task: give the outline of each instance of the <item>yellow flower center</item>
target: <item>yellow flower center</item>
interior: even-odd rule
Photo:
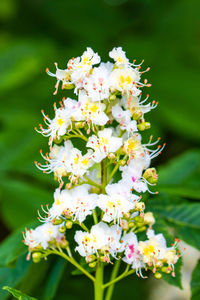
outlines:
[[[139,144],[139,142],[138,141],[133,139],[130,139],[126,142],[128,142],[127,149],[129,151],[133,151]]]
[[[83,166],[87,166],[89,162],[89,159],[85,158],[82,160],[82,162]]]
[[[60,127],[64,122],[62,118],[58,118],[57,121]]]
[[[121,85],[127,85],[131,83],[132,81],[130,76],[123,77],[125,76],[121,75],[120,77],[120,81]]]
[[[155,251],[155,249],[153,245],[149,245],[145,247],[143,251],[144,251],[144,255],[147,256],[151,254]]]
[[[60,201],[58,197],[55,202],[56,205],[60,205],[61,202]]]
[[[77,155],[74,159],[74,163],[77,164],[79,163],[79,157]]]

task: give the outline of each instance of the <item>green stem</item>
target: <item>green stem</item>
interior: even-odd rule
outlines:
[[[83,183],[87,184],[100,188],[101,186],[101,185],[91,180],[91,179],[84,175],[85,176],[83,176],[85,180],[86,178],[86,182]]]
[[[98,223],[98,219],[96,211],[96,209],[93,210],[93,215],[94,223],[97,224]]]
[[[104,291],[102,287],[103,283],[103,264],[99,262],[98,263],[96,269],[96,273],[94,285],[94,300],[103,300],[103,295]]]
[[[115,278],[115,279],[103,285],[103,287],[104,289],[113,284],[130,275],[134,273],[135,271],[136,270],[131,270],[128,272],[126,271],[119,276]]]
[[[108,182],[109,183],[111,179],[112,179],[114,175],[117,171],[119,167],[119,164],[116,164],[116,165],[113,169],[109,177]]]
[[[56,254],[62,257],[68,261],[81,271],[83,273],[94,282],[95,282],[95,278],[80,265],[79,264],[76,260],[72,257],[67,256],[64,252],[60,252],[56,250],[55,250],[51,252],[55,254]]]
[[[103,195],[105,192],[105,188],[107,184],[107,172],[106,159],[103,159],[101,162],[101,177],[102,191]]]
[[[78,138],[82,139],[87,142],[88,141],[87,137],[83,136],[85,135],[75,134],[77,135],[73,134],[75,135],[70,135],[63,137],[66,139],[74,138]]]
[[[115,263],[114,267],[113,268],[111,276],[110,281],[113,281],[116,277],[118,273],[121,261],[119,260],[118,259]],[[114,288],[115,283],[114,283],[112,284],[108,287],[108,289],[106,295],[105,300],[110,300],[112,296]]]

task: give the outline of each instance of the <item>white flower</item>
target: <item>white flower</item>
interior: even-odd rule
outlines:
[[[93,136],[89,137],[88,142],[86,146],[91,148],[95,151],[93,154],[93,159],[95,162],[99,162],[106,157],[109,153],[114,152],[116,152],[122,145],[122,138],[113,137],[112,134],[112,130],[111,128],[107,128],[103,130],[98,132],[98,137],[95,135],[91,135]]]
[[[110,92],[109,90],[110,86],[110,82],[109,77],[113,68],[113,64],[109,62],[105,63],[101,63],[99,67],[95,67],[92,73],[89,77],[88,76],[84,82],[84,88],[87,92],[88,96],[90,97],[92,101],[98,101],[106,99],[110,96]]]
[[[54,172],[55,176],[57,176],[60,181],[63,176],[65,176],[70,173],[74,176],[79,177],[83,176],[87,171],[93,164],[92,156],[93,154],[92,150],[90,150],[84,155],[82,155],[81,151],[73,147],[73,144],[68,140],[64,142],[64,146],[60,146],[54,145],[51,150],[50,155],[45,155],[47,156],[42,155],[45,160],[46,160],[47,164],[43,165],[39,164],[41,163],[36,163],[37,167],[41,170],[46,173],[49,173]]]
[[[68,171],[67,172],[66,166],[66,162],[73,148],[71,141],[65,141],[64,146],[60,146],[54,145],[51,150],[49,156],[48,153],[45,157],[41,152],[43,158],[46,160],[46,164],[42,165],[42,164],[36,162],[36,166],[45,173],[49,173],[54,172],[55,176],[57,176],[61,181],[62,176],[66,176]]]
[[[98,223],[91,228],[91,232],[90,233],[81,231],[77,231],[74,238],[76,240],[75,241],[80,245],[76,247],[75,250],[78,251],[81,256],[86,256],[91,255],[98,252],[96,251],[100,249],[106,244],[105,232],[104,228],[103,223]]]
[[[71,198],[72,207],[71,209],[73,213],[73,221],[78,220],[79,223],[81,223],[85,220],[87,216],[92,214],[93,211],[97,205],[97,194],[91,193],[90,195],[89,190],[90,186],[88,185],[81,185],[83,186],[76,187],[69,191]]]
[[[161,234],[159,234],[155,235],[153,230],[149,229],[148,230],[147,232],[148,240],[144,241],[140,241],[138,245],[138,250],[139,250],[142,257],[144,263],[147,263],[155,265],[157,261],[157,260],[161,260],[164,259],[166,251],[166,241],[163,235]]]
[[[124,256],[123,261],[131,265],[133,269],[136,269],[136,274],[139,274],[142,278],[143,276],[140,269],[145,267],[145,265],[142,260],[142,258],[138,249],[138,243],[137,236],[132,232],[129,233],[124,235],[126,236],[123,237],[123,242],[125,250],[124,255],[125,253],[125,258]]]
[[[100,56],[92,50],[92,49],[88,47],[86,51],[82,54],[81,58],[79,57],[71,61],[70,59],[68,67],[71,69],[71,80],[76,86],[76,88],[80,88],[82,87],[84,78],[89,75],[90,71],[91,70],[93,65],[100,63]]]
[[[40,245],[42,248],[47,249],[49,245],[49,242],[53,241],[54,239],[59,241],[63,239],[64,239],[64,235],[62,234],[58,231],[59,227],[60,226],[53,225],[51,222],[47,222],[37,227],[33,230],[32,228],[31,230],[26,232],[25,235],[25,239],[24,243],[28,246],[30,250]]]
[[[124,67],[126,68],[118,68],[113,70],[110,77],[110,83],[111,89],[115,91],[116,90],[122,92],[122,94],[127,93],[125,92],[131,91],[132,95],[138,96],[140,94],[140,90],[138,90],[136,84],[139,82],[140,78],[139,72],[135,69],[133,69],[129,67]]]
[[[57,94],[58,89],[60,81],[62,81],[62,88],[66,87],[64,86],[71,83],[70,80],[70,73],[68,69],[63,70],[58,68],[58,66],[56,62],[55,64],[56,68],[56,72],[55,74],[49,71],[49,69],[46,70],[47,74],[53,77],[56,77],[57,81],[56,86],[55,84],[56,91],[55,89],[54,95]]]
[[[49,220],[53,220],[55,218],[64,218],[64,216],[71,217],[72,217],[73,221],[77,220],[80,224],[81,223],[85,220],[87,216],[92,214],[93,209],[95,208],[97,204],[96,199],[97,201],[97,195],[95,194],[90,194],[89,191],[89,185],[85,185],[77,187],[76,187],[71,190],[64,190],[60,191],[60,189],[57,189],[54,194],[54,202],[48,213],[48,218]]]
[[[78,245],[75,250],[77,250],[81,256],[86,256],[97,253],[99,249],[100,250],[108,257],[110,255],[116,258],[116,254],[121,251],[123,251],[122,249],[122,245],[120,241],[121,235],[121,229],[114,225],[110,227],[106,224],[102,222],[99,222],[99,223],[93,226],[92,227],[90,233],[81,231],[77,231],[75,235],[75,240],[78,244]],[[106,260],[109,261],[109,259]]]
[[[112,51],[109,52],[109,56],[114,59],[115,62],[117,66],[122,65],[127,65],[129,64],[129,60],[127,59],[125,51],[122,50],[122,47],[116,47],[118,48],[113,48]]]
[[[75,148],[74,147],[71,151],[71,152],[65,165],[66,165],[66,170],[71,173],[75,176],[82,177],[93,164],[92,156],[93,152],[94,151],[90,150],[84,155],[82,155],[81,151]]]
[[[145,166],[144,163],[144,159],[142,156],[142,158],[130,160],[129,164],[128,166],[120,167],[120,169],[122,172],[122,177],[121,184],[123,184],[131,189],[133,188],[135,190],[140,193],[141,192],[146,192],[148,189],[147,181],[142,177],[142,173]]]
[[[116,104],[116,105],[112,107],[112,114],[115,120],[120,124],[120,128],[123,130],[127,130],[129,132],[133,132],[138,131],[137,126],[137,122],[135,120],[131,120],[131,114],[129,110],[125,110],[125,111],[121,108],[119,104]]]
[[[98,125],[103,126],[107,123],[109,119],[107,115],[104,112],[105,108],[106,108],[105,104],[99,102],[93,102],[91,98],[90,98],[86,95],[85,91],[80,91],[79,94],[79,108],[81,116],[83,116],[79,118],[84,121],[84,120],[91,121],[93,125],[94,124]]]
[[[117,221],[118,225],[120,223],[120,219],[123,218],[124,214],[128,213],[130,210],[134,209],[135,205],[136,204],[133,203],[137,201],[139,197],[135,195],[130,194],[130,190],[129,192],[124,192],[122,186],[117,184],[112,184],[114,185],[108,185],[106,188],[107,195],[101,194],[99,196],[98,202],[98,206],[104,211],[104,215],[102,220],[106,222]]]
[[[58,138],[58,139],[64,135],[65,135],[66,131],[71,129],[72,127],[72,120],[74,120],[74,117],[76,113],[78,106],[78,102],[69,98],[67,98],[64,102],[64,107],[62,104],[61,108],[56,108],[56,106],[54,106],[55,113],[55,117],[51,120],[47,115],[46,116],[42,110],[42,112],[44,119],[45,122],[48,127],[49,128],[45,129],[40,125],[40,131],[36,130],[39,132],[43,135],[45,136],[49,136],[49,144],[52,145],[54,139]]]
[[[141,119],[145,113],[147,113],[151,110],[155,108],[158,105],[153,102],[152,104],[150,103],[149,103],[145,105],[143,104],[148,100],[148,96],[142,101],[140,101],[140,96],[138,97],[134,95],[129,94],[129,95],[126,94],[122,97],[121,102],[121,103],[125,109],[128,109],[133,117],[137,116],[137,119]]]
[[[141,135],[139,133],[135,133],[131,135],[131,137],[126,140],[125,141],[123,147],[125,152],[132,158],[136,158],[141,157],[145,155],[144,149],[141,143]]]

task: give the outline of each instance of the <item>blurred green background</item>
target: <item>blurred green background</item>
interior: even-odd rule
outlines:
[[[45,72],[47,66],[54,72],[53,62],[58,62],[60,68],[65,68],[69,58],[79,56],[89,46],[99,53],[104,61],[108,60],[108,53],[114,46],[122,46],[130,59],[137,59],[138,64],[144,58],[144,68],[151,66],[151,70],[147,76],[153,87],[143,93],[150,92],[150,99],[159,101],[159,107],[146,116],[152,123],[151,133],[156,137],[160,135],[167,145],[162,155],[153,162],[160,169],[159,195],[149,200],[148,205],[158,219],[158,229],[167,231],[166,226],[172,227],[172,232],[194,247],[200,250],[200,149],[200,126],[199,76],[200,62],[200,2],[196,0],[170,0],[166,1],[152,0],[73,0],[0,0],[0,97],[1,101],[0,118],[0,206],[1,240],[4,240],[0,247],[0,286],[7,285],[18,288],[43,300],[64,300],[92,299],[92,286],[84,293],[87,280],[81,277],[70,275],[71,267],[54,258],[39,265],[33,265],[25,260],[26,249],[21,242],[22,237],[19,233],[23,227],[36,221],[37,211],[41,204],[51,203],[55,185],[52,175],[44,175],[36,169],[33,162],[40,158],[39,149],[47,149],[47,140],[33,130],[42,120],[40,109],[44,109],[53,117],[53,102],[61,99],[67,92],[59,92],[57,96],[53,96],[55,80],[47,76]],[[152,281],[138,279],[133,276],[117,286],[115,296],[116,300],[129,295],[129,299],[150,299]],[[192,290],[192,300],[198,300],[200,288],[198,267],[193,273]],[[8,293],[0,290],[0,299],[7,299]],[[15,230],[18,231],[5,240],[3,239]],[[173,282],[180,287],[180,277]],[[62,276],[61,283],[56,293],[57,284]]]

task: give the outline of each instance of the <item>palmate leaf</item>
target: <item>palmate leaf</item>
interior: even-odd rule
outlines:
[[[199,300],[200,290],[200,259],[197,263],[197,264],[192,273],[192,276],[190,284],[191,286],[191,300]]]
[[[6,286],[5,287],[4,285],[3,290],[6,290],[10,293],[17,299],[22,300],[37,300],[36,298],[32,297],[29,296],[16,289]]]

